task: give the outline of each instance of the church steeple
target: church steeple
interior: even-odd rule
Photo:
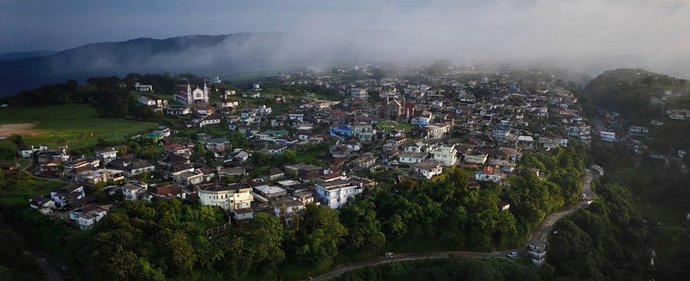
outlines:
[[[204,80],[203,93],[204,102],[207,103],[208,103],[209,97],[209,93],[208,89],[205,78]]]
[[[192,93],[191,86],[188,79],[187,90],[187,103],[188,105],[193,104],[193,98]]]

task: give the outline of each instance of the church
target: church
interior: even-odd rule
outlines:
[[[189,83],[188,83],[186,87],[181,87],[178,93],[175,95],[174,100],[177,102],[185,105],[204,104],[208,103],[209,99],[209,91],[205,81],[202,89],[198,86],[193,90]]]

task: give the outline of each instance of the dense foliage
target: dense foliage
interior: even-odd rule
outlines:
[[[348,272],[333,280],[342,281],[382,281],[386,280],[409,281],[433,281],[456,280],[471,281],[488,280],[499,281],[540,280],[540,277],[534,268],[517,264],[506,260],[498,259],[477,259],[452,257],[448,259],[425,260],[406,262],[399,262],[367,267],[357,270]]]
[[[660,107],[654,105],[650,102],[653,97],[660,98],[665,89],[683,90],[687,90],[688,82],[684,79],[678,79],[668,76],[654,73],[639,69],[618,69],[604,72],[585,86],[585,91],[590,99],[598,106],[618,112],[625,118],[635,123],[647,123],[654,117],[659,115],[662,111]]]
[[[555,276],[560,280],[648,280],[651,267],[648,266],[651,255],[650,248],[650,233],[644,219],[635,209],[632,203],[632,196],[626,187],[615,184],[606,184],[596,189],[600,198],[587,208],[558,222],[554,227],[555,233],[549,237],[549,254],[548,263],[555,267]]]
[[[557,149],[546,153],[524,155],[521,165],[526,168],[509,179],[513,187],[503,189],[497,185],[487,184],[478,189],[468,188],[466,176],[461,169],[450,169],[441,177],[433,181],[425,180],[417,181],[405,180],[395,184],[384,184],[360,200],[346,204],[341,211],[341,220],[351,230],[348,238],[348,248],[360,245],[358,253],[363,256],[380,252],[386,241],[388,247],[397,250],[411,251],[435,249],[465,249],[486,251],[496,248],[507,249],[521,246],[528,239],[532,229],[550,212],[576,202],[580,191],[582,172],[585,161],[582,151],[584,147],[572,146],[566,149]],[[501,211],[499,206],[500,201],[511,203],[510,211]],[[538,175],[534,168],[539,169],[543,174]],[[429,241],[423,245],[414,241]]]

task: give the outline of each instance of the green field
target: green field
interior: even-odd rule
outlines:
[[[28,178],[16,181],[7,179],[0,179],[0,204],[7,206],[28,206],[29,200],[36,196],[45,195],[49,195],[51,190],[65,186],[63,183]]]
[[[0,109],[0,125],[7,124],[14,124],[29,123],[35,126],[32,130],[15,132],[9,132],[21,134],[27,144],[45,144],[52,147],[66,143],[71,148],[81,148],[90,146],[97,143],[98,139],[102,138],[108,141],[123,141],[127,137],[158,126],[154,123],[145,123],[122,119],[104,118],[98,118],[96,110],[88,105],[78,104],[68,104],[66,105],[39,107],[31,107],[11,109]]]
[[[393,129],[401,130],[406,132],[410,132],[412,128],[412,125],[408,123],[402,122],[398,122],[390,120],[380,120],[377,125],[379,128],[387,132],[391,131]]]

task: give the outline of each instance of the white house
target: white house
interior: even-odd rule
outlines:
[[[376,136],[376,131],[377,130],[373,129],[372,125],[366,122],[358,122],[353,125],[353,134],[359,141],[367,143],[373,141],[375,134]]]
[[[128,176],[131,177],[135,176],[140,175],[147,172],[151,172],[155,170],[155,166],[147,161],[145,160],[139,160],[133,162],[129,165],[125,167],[125,170]]]
[[[51,210],[56,208],[55,202],[49,198],[41,197],[43,196],[38,196],[33,199],[29,200],[30,202],[30,207],[34,209],[38,210],[43,214],[47,214],[53,211]]]
[[[99,221],[107,215],[108,208],[104,206],[100,206],[92,204],[70,211],[69,213],[69,217],[72,222],[79,226],[82,231],[91,229],[95,223]]]
[[[492,166],[485,166],[484,168],[476,171],[475,174],[475,180],[478,182],[487,182],[500,183],[503,178],[503,174],[500,169],[498,169]]]
[[[297,214],[305,208],[305,203],[298,198],[293,196],[282,197],[278,198],[273,202],[274,212],[278,218],[282,218],[289,221],[291,217]]]
[[[136,83],[135,86],[136,91],[143,92],[153,92],[153,88],[152,85],[146,85],[138,83]]]
[[[118,152],[115,148],[111,147],[109,147],[104,149],[95,151],[96,156],[104,165],[117,158],[117,154]]]
[[[133,201],[136,200],[145,200],[149,199],[147,195],[148,195],[147,184],[139,182],[129,182],[123,186],[122,190],[124,199]]]
[[[464,159],[463,161],[468,164],[484,165],[488,159],[488,154],[476,152],[474,151],[469,151],[464,154]]]
[[[203,187],[199,187],[198,194],[202,205],[211,206],[217,206],[227,210],[233,211],[237,209],[243,209],[250,208],[250,205],[254,198],[252,194],[252,188],[245,184],[238,183],[227,185],[217,184],[213,184]]]
[[[317,197],[322,203],[326,204],[333,209],[338,209],[349,200],[352,200],[355,196],[360,194],[364,191],[361,185],[342,180],[336,180],[327,182],[321,181],[316,181],[314,189]]]
[[[616,136],[615,132],[601,131],[600,133],[600,137],[602,141],[607,142],[613,142],[616,140]]]
[[[412,165],[413,172],[424,177],[428,179],[430,179],[434,176],[439,175],[443,172],[443,168],[441,164],[441,163],[434,161],[426,161],[418,163]]]
[[[444,144],[431,151],[431,159],[439,162],[445,166],[454,166],[457,162],[457,151],[454,145],[446,145]]]

